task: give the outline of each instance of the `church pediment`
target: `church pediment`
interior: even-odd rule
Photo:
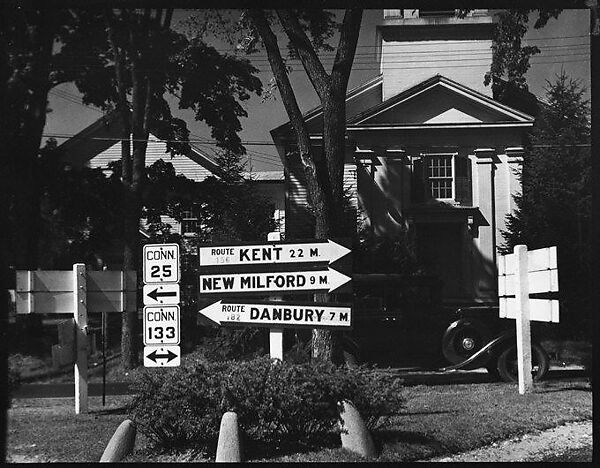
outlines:
[[[533,123],[533,117],[499,103],[484,95],[440,75],[436,76],[429,79],[349,119],[348,128],[364,127],[399,126],[481,125],[490,124],[529,124]]]

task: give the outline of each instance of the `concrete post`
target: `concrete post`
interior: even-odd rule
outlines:
[[[136,434],[136,426],[131,420],[126,419],[117,429],[108,444],[99,462],[119,462],[127,455],[133,452]]]
[[[241,462],[241,447],[238,426],[237,413],[229,411],[224,414],[222,418],[220,427],[215,462]]]
[[[370,434],[357,409],[348,401],[343,401],[339,403],[339,409],[342,447],[348,450],[356,453],[364,457],[377,457],[377,452],[374,443]]]

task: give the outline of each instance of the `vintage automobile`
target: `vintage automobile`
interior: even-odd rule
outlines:
[[[406,367],[443,370],[462,369],[467,370],[485,367],[494,378],[506,381],[517,381],[515,324],[513,320],[499,318],[498,307],[486,305],[454,306],[443,304],[441,298],[441,282],[434,277],[416,277],[408,278],[393,274],[354,274],[353,278],[354,324],[352,332],[346,333],[345,345],[347,360]],[[548,370],[549,358],[537,339],[536,323],[532,323],[532,373],[534,380],[541,380]]]

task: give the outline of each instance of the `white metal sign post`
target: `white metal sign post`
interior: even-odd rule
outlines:
[[[527,247],[524,245],[518,245],[514,247],[514,252],[516,259],[516,266],[515,277],[517,278],[515,292],[517,317],[516,318],[517,361],[518,367],[518,382],[520,394],[531,393],[533,386],[532,375],[530,322],[529,295],[527,259]]]
[[[279,327],[272,327],[269,331],[269,354],[272,359],[278,359],[279,361],[283,361],[283,328]],[[271,232],[267,234],[267,241],[281,241],[281,232]],[[271,296],[270,299],[276,302],[282,301],[282,296]],[[242,258],[242,251],[238,257]],[[253,247],[253,254],[256,247]]]
[[[181,350],[179,345],[180,341],[180,287],[178,283],[180,278],[179,244],[146,244],[143,249],[143,275],[144,283],[143,292],[144,304],[143,317],[144,367],[175,367],[180,365]]]
[[[89,348],[88,333],[88,313],[122,313],[136,310],[136,271],[87,271],[84,263],[73,264],[72,270],[16,271],[16,306],[18,314],[42,313],[47,314],[69,314],[74,318],[59,326],[59,345],[53,345],[53,356],[55,352],[61,364],[74,364],[75,414],[88,413],[88,369],[87,360]]]
[[[499,277],[499,317],[516,319],[517,358],[519,394],[530,393],[533,387],[531,342],[530,321],[559,322],[559,300],[551,295],[558,292],[558,276],[557,253],[556,247],[551,247],[529,251],[525,245],[516,245],[513,253],[499,257],[498,269]],[[531,298],[531,294],[539,296]]]

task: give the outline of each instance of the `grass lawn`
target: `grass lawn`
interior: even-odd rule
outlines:
[[[557,426],[567,422],[592,419],[592,394],[590,386],[583,379],[579,381],[549,381],[536,384],[534,394],[519,396],[516,384],[494,383],[424,386],[407,387],[405,391],[407,405],[402,414],[383,423],[381,428],[373,433],[381,451],[378,461],[409,461],[465,451],[518,435]],[[7,446],[10,461],[97,462],[114,431],[127,416],[125,406],[129,397],[108,397],[108,407],[102,409],[100,397],[90,397],[90,414],[75,416],[73,398],[24,400],[16,400],[9,412],[9,432]],[[333,446],[294,453],[292,451],[268,458],[255,458],[248,461],[262,462],[366,461],[338,447]],[[164,462],[209,461],[193,453],[155,455],[150,449],[148,441],[142,434],[138,434],[135,452],[124,461],[134,462]]]

